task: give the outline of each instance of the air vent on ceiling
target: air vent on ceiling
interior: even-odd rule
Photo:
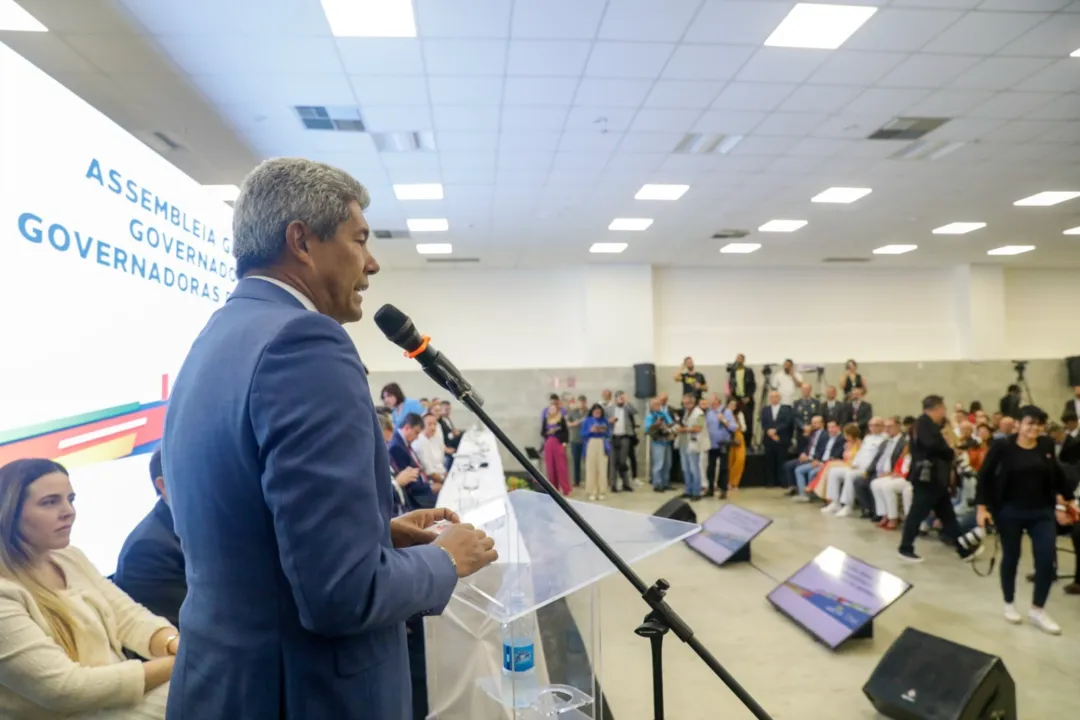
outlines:
[[[349,132],[365,132],[365,127],[358,108],[346,106],[342,107],[316,106],[295,106],[295,110],[304,127],[309,130],[323,130]]]
[[[477,264],[481,261],[479,258],[461,258],[448,257],[444,258],[429,258],[425,261],[430,264]]]
[[[172,151],[180,150],[183,147],[164,133],[159,131],[155,131],[151,135],[163,144],[168,149]]]
[[[375,230],[373,233],[374,237],[378,239],[408,239],[412,237],[408,230]]]
[[[722,229],[712,235],[712,239],[735,239],[747,237],[750,233],[748,230],[738,229]]]
[[[674,147],[673,152],[681,154],[725,154],[729,152],[743,139],[742,135],[707,134],[697,133],[687,133]]]
[[[903,160],[937,160],[957,150],[965,145],[964,141],[933,140],[925,138],[910,143],[888,157],[892,159]]]
[[[864,263],[868,262],[872,259],[868,257],[828,257],[821,260],[824,263],[834,263],[838,264],[851,263]]]
[[[915,140],[940,127],[947,122],[950,118],[910,117],[896,117],[868,137],[873,140]]]
[[[432,152],[437,149],[434,134],[430,132],[399,132],[395,133],[371,133],[370,135],[378,151],[386,153],[419,152]]]

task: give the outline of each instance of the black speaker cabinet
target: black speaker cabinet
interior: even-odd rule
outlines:
[[[657,393],[656,386],[656,366],[652,363],[634,364],[635,386],[635,398],[650,398],[655,397]]]
[[[696,523],[697,521],[695,512],[688,502],[679,498],[675,498],[667,502],[654,512],[654,516],[692,523]]]
[[[1066,362],[1069,386],[1073,387],[1080,386],[1080,356],[1066,357]]]
[[[862,690],[880,713],[895,720],[1017,720],[1015,684],[1000,658],[922,632],[908,627],[886,652]]]

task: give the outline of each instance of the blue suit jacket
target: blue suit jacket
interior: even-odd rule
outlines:
[[[179,539],[175,533],[172,515],[168,505],[159,499],[154,508],[127,537],[120,553],[113,581],[134,600],[155,614],[167,619],[179,628],[179,611],[187,593],[185,573],[185,560]]]
[[[422,476],[402,488],[405,496],[405,509],[410,511],[417,509],[430,509],[436,506],[436,496],[431,487]],[[387,447],[392,471],[395,474],[406,468],[415,467],[422,471],[401,434],[395,431]]]
[[[823,431],[820,435],[810,455],[811,459],[824,461],[842,459],[845,446],[845,439],[843,435],[838,435],[834,441],[828,457],[823,457],[829,441],[829,437],[828,433]]]
[[[331,318],[306,310],[285,290],[259,279],[244,279],[196,339],[177,378],[166,417],[163,445],[164,476],[187,563],[188,594],[181,611],[183,638],[168,697],[168,720],[203,720],[208,718],[326,720],[410,720],[410,685],[404,621],[416,614],[442,612],[458,579],[449,557],[435,545],[396,550],[391,546],[389,464],[361,359],[344,329]]]

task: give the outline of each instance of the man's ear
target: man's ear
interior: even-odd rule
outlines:
[[[158,476],[152,481],[155,487],[162,498],[167,502],[168,501],[164,478],[162,476]]]

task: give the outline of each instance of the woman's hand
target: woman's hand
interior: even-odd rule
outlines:
[[[990,525],[992,521],[990,513],[985,505],[978,505],[976,512],[976,522],[979,527],[985,529],[989,523]]]

